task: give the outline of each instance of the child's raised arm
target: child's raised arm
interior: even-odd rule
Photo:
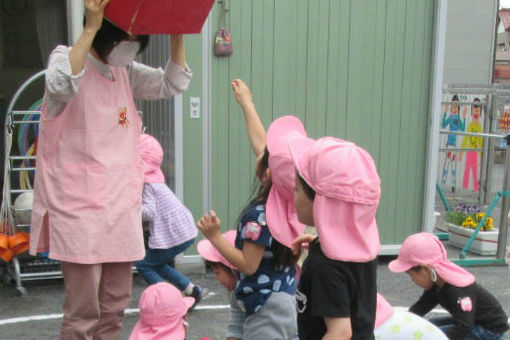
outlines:
[[[266,145],[266,132],[258,114],[252,101],[252,97],[249,87],[240,79],[234,79],[231,84],[235,97],[237,101],[243,110],[247,132],[252,150],[256,157],[263,153]]]

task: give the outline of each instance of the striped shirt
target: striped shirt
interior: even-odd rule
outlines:
[[[197,237],[197,229],[192,214],[180,201],[165,183],[145,183],[142,198],[142,219],[149,222],[150,227],[149,247],[152,249],[166,249],[174,247]]]

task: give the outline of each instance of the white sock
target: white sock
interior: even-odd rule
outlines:
[[[188,296],[192,294],[194,286],[196,286],[192,283],[189,283],[187,287],[185,288],[184,293],[184,294]]]

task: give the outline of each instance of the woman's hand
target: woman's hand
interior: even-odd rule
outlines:
[[[85,30],[90,30],[96,32],[100,29],[103,20],[104,10],[106,6],[110,0],[85,0],[85,11],[86,19]]]
[[[292,242],[291,247],[292,252],[295,256],[300,254],[302,249],[308,249],[309,245],[310,242],[314,240],[317,236],[312,234],[303,234],[297,238]]]
[[[235,97],[237,101],[241,107],[245,108],[249,105],[252,104],[252,97],[251,92],[248,86],[240,79],[234,79],[231,84]]]
[[[212,209],[208,214],[204,215],[197,223],[197,227],[199,228],[206,238],[210,240],[216,236],[221,236],[220,228],[221,226],[221,221],[214,211]]]

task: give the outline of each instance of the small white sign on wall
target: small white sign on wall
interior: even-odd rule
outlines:
[[[192,118],[196,119],[200,118],[200,98],[198,97],[190,97],[190,118]]]

